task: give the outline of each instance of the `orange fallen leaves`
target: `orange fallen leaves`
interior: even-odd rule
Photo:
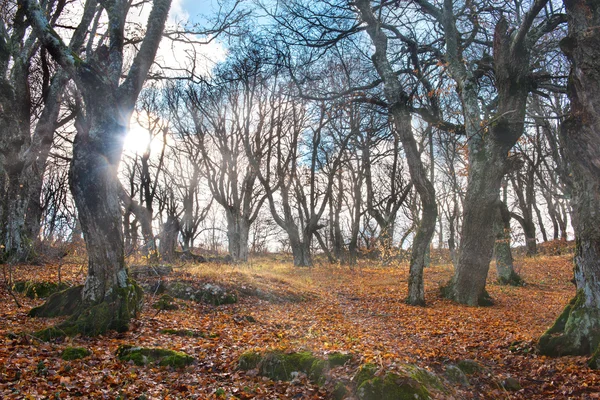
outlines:
[[[587,368],[584,357],[545,358],[534,354],[535,341],[553,321],[573,293],[570,257],[543,257],[517,261],[520,271],[527,283],[526,287],[514,288],[495,285],[493,270],[487,288],[497,304],[488,308],[466,308],[437,297],[437,287],[451,276],[452,268],[446,265],[428,268],[425,272],[428,307],[409,307],[404,302],[408,267],[376,268],[365,266],[353,269],[325,266],[299,270],[285,264],[254,263],[248,266],[206,266],[179,271],[170,280],[182,275],[187,279],[212,281],[233,289],[255,290],[259,293],[272,292],[272,296],[240,296],[240,303],[218,307],[178,300],[179,310],[158,313],[148,306],[129,332],[108,334],[97,338],[76,337],[50,343],[41,343],[31,336],[7,337],[8,332],[31,332],[56,322],[27,318],[27,309],[40,302],[18,295],[23,308],[19,310],[6,291],[0,288],[0,390],[1,398],[114,398],[120,395],[135,398],[141,395],[155,399],[211,398],[266,399],[285,398],[324,399],[329,394],[305,380],[300,383],[276,382],[236,369],[238,356],[245,351],[255,349],[309,350],[321,355],[338,350],[357,354],[358,362],[372,362],[392,368],[399,363],[409,362],[442,374],[445,364],[471,358],[484,367],[484,372],[470,377],[471,386],[454,388],[453,398],[488,398],[541,399],[600,398],[600,374]],[[197,359],[195,364],[182,370],[156,367],[141,367],[118,361],[114,355],[119,344],[132,344],[151,347],[165,347],[186,352]],[[56,267],[16,267],[13,275],[19,279],[56,280]],[[63,361],[59,356],[66,346],[86,347],[93,352],[91,356],[81,360]],[[61,277],[76,283],[84,278],[80,267],[62,268]],[[159,333],[164,329],[186,329],[204,333],[203,337],[183,337]],[[519,380],[523,389],[508,393],[497,384],[509,376]],[[343,367],[338,373],[351,378],[355,365]],[[147,294],[147,305],[152,303],[153,297]]]

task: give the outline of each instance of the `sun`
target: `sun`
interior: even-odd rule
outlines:
[[[124,145],[124,151],[130,153],[136,154],[140,154],[146,151],[151,139],[149,131],[141,126],[134,121],[130,126],[129,130],[125,138]]]

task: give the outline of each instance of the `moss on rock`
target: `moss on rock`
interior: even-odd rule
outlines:
[[[417,381],[421,384],[428,388],[432,388],[437,390],[444,391],[446,390],[439,377],[433,373],[423,368],[414,365],[406,364],[401,367],[409,376]]]
[[[256,368],[262,359],[261,354],[253,351],[248,351],[243,353],[240,357],[238,361],[238,368],[242,370],[250,370]]]
[[[388,372],[382,377],[377,376],[364,381],[358,386],[356,394],[360,400],[414,400],[419,399],[424,400],[430,398],[429,393],[425,386],[421,384],[416,380],[406,375],[402,375],[392,372]]]
[[[176,368],[181,368],[191,364],[196,360],[194,358],[184,353],[168,349],[158,348],[150,348],[138,347],[130,345],[122,345],[117,349],[116,356],[122,361],[131,361],[135,364],[141,366],[152,364],[162,366],[170,366]]]
[[[376,365],[368,363],[360,366],[358,370],[353,379],[358,388],[364,382],[373,378],[378,369]]]
[[[13,290],[23,293],[30,298],[46,298],[55,293],[69,288],[69,285],[62,283],[57,283],[45,281],[38,282],[30,281],[16,281],[13,286]]]
[[[152,308],[159,310],[167,311],[172,310],[176,310],[180,307],[178,305],[173,303],[174,300],[172,296],[165,294],[163,294],[152,306]]]
[[[67,361],[84,358],[90,355],[91,353],[92,352],[87,349],[82,347],[66,347],[61,354],[61,358],[66,361]]]
[[[262,359],[259,365],[260,374],[268,377],[273,380],[291,380],[293,372],[301,372],[310,373],[310,369],[317,358],[309,352],[285,353],[278,351],[273,351],[265,354]]]
[[[483,371],[483,367],[480,364],[473,360],[465,359],[467,360],[460,360],[457,364],[458,368],[463,372],[468,375],[471,375],[475,373]]]
[[[30,310],[28,314],[31,317],[46,317],[50,318],[75,314],[81,306],[83,285],[78,285],[53,294],[47,299],[45,303]]]
[[[183,337],[197,338],[200,337],[206,337],[206,335],[202,332],[201,332],[190,330],[163,329],[159,333],[165,334]]]
[[[339,381],[338,380],[335,385],[332,392],[332,398],[335,400],[342,400],[347,397],[350,393],[348,389],[344,383]]]
[[[466,375],[458,366],[454,365],[448,365],[446,369],[446,375],[449,381],[453,383],[462,385],[467,387],[470,383]]]
[[[565,355],[582,355],[591,354],[600,344],[600,309],[585,307],[585,294],[583,290],[579,290],[576,295],[567,305],[554,323],[540,338],[538,344],[538,348],[541,354],[553,357]]]
[[[143,290],[132,280],[128,280],[127,286],[120,288],[115,288],[109,296],[102,302],[89,306],[81,306],[81,287],[79,287],[79,298],[73,295],[72,289],[53,295],[45,304],[49,304],[54,296],[58,296],[55,302],[62,307],[67,298],[72,298],[78,305],[70,318],[55,326],[34,333],[35,336],[43,340],[50,340],[54,338],[80,334],[88,336],[96,336],[111,330],[124,333],[129,327],[130,320],[136,316],[141,308],[143,300]],[[41,315],[34,309],[29,313],[38,316],[50,316],[46,313]],[[50,308],[43,311],[52,311]]]
[[[211,304],[216,306],[221,305],[237,303],[237,296],[234,292],[229,292],[220,286],[214,284],[206,283],[200,288],[196,288],[193,284],[182,281],[176,281],[168,284],[166,288],[168,293],[174,297],[186,300],[191,300]]]
[[[348,353],[333,352],[329,354],[327,358],[329,365],[330,369],[335,367],[344,365],[347,362],[352,359],[353,355]]]

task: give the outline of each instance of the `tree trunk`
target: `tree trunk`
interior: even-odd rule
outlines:
[[[310,248],[310,240],[301,240],[290,235],[290,245],[292,250],[294,266],[299,267],[308,267],[312,266],[312,258]]]
[[[80,219],[88,253],[88,275],[84,286],[83,295],[84,302],[96,303],[101,301],[115,288],[124,288],[127,284],[127,272],[124,261],[124,247],[119,196],[120,185],[117,176],[117,171],[122,149],[122,142],[125,135],[125,126],[118,120],[120,114],[112,97],[105,94],[98,94],[98,113],[91,122],[89,132],[79,132],[74,142],[73,155],[70,171],[70,186]]]
[[[464,210],[461,239],[457,263],[453,280],[446,295],[460,303],[474,306],[489,304],[489,299],[485,288],[485,284],[493,252],[495,237],[492,222],[496,215],[499,192],[504,174],[504,155],[493,148],[485,154],[481,154],[471,159],[468,182],[464,205]]]
[[[237,214],[230,213],[226,213],[227,219],[227,227],[228,247],[229,253],[234,262],[247,262],[249,249],[248,245],[250,225],[248,220]]]
[[[6,246],[3,250],[8,261],[25,261],[31,250],[31,241],[25,236],[25,222],[27,199],[27,182],[22,182],[20,178],[20,173],[10,173],[6,174],[4,191],[2,223],[3,231],[2,243]]]
[[[494,249],[496,261],[497,277],[499,284],[517,286],[522,285],[522,281],[518,274],[514,271],[513,260],[510,242],[511,238],[510,217],[510,213],[504,201],[499,201],[497,215],[495,222],[496,240]]]
[[[600,71],[596,63],[600,56],[600,3],[593,1],[571,1],[565,1],[569,26],[568,36],[561,43],[561,48],[570,60],[572,65],[568,86],[568,92],[571,103],[571,112],[562,125],[561,134],[573,172],[573,192],[572,197],[573,223],[576,239],[576,247],[574,259],[574,272],[577,289],[577,294],[552,326],[539,340],[540,351],[546,355],[588,354],[598,348],[600,341],[600,212],[600,145],[600,99],[597,95],[600,90]],[[590,362],[591,368],[599,368],[599,354],[597,350]]]
[[[172,261],[175,254],[175,250],[177,246],[177,239],[179,231],[179,222],[176,216],[169,214],[165,222],[162,227],[159,250],[161,258],[166,261]]]

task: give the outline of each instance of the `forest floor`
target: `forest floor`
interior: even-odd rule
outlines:
[[[19,308],[4,284],[0,291],[0,397],[5,399],[22,398],[99,398],[179,399],[192,398],[323,399],[332,398],[330,383],[318,387],[302,375],[291,381],[274,381],[257,375],[256,370],[244,371],[238,368],[239,355],[249,350],[310,351],[320,357],[336,351],[353,354],[354,358],[331,373],[349,385],[359,365],[369,362],[390,371],[405,363],[414,364],[443,377],[448,365],[473,359],[481,368],[468,376],[468,384],[452,384],[444,378],[444,390],[432,393],[432,397],[447,399],[573,399],[600,398],[600,373],[587,368],[585,357],[548,358],[535,353],[536,340],[552,323],[573,295],[571,256],[542,256],[517,260],[515,265],[527,284],[523,288],[497,285],[492,267],[487,288],[495,303],[492,307],[474,308],[459,306],[440,297],[438,288],[452,276],[452,265],[439,265],[425,269],[427,307],[412,307],[404,303],[407,288],[408,266],[404,264],[385,268],[366,263],[352,269],[324,264],[309,268],[294,268],[286,258],[255,259],[246,265],[205,264],[179,266],[166,279],[216,283],[239,294],[239,303],[217,306],[176,299],[179,310],[159,311],[150,307],[159,296],[147,293],[144,311],[128,333],[108,333],[96,338],[79,337],[43,342],[28,334],[57,322],[58,320],[29,318],[26,312],[43,301],[15,293]],[[153,366],[137,366],[130,362],[119,361],[115,354],[118,346],[124,344],[175,349],[193,356],[196,362],[182,369]],[[13,280],[58,281],[58,264],[40,266],[16,266],[11,269]],[[70,283],[83,282],[85,271],[81,265],[65,262],[60,269],[61,280]],[[60,353],[67,347],[86,347],[92,354],[80,360],[64,361]],[[188,329],[201,334],[196,337],[182,337],[161,333],[165,329]],[[501,383],[511,376],[521,385],[509,390]],[[4,280],[8,279],[8,267],[4,267]]]

